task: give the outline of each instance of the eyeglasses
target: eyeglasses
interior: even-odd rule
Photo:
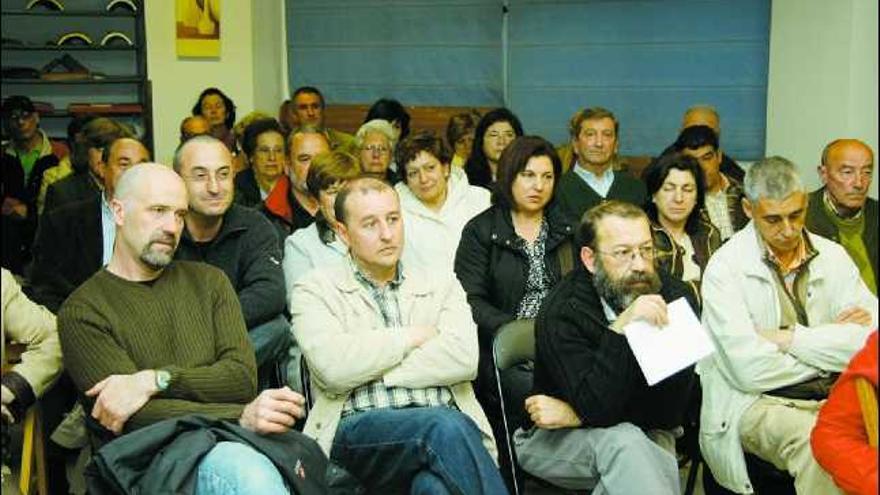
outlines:
[[[372,153],[377,153],[383,155],[389,152],[389,148],[382,145],[368,145],[362,147],[362,151],[368,151]]]
[[[270,147],[257,147],[255,151],[259,154],[265,156],[269,156],[273,153],[277,155],[282,153],[283,155],[284,149],[280,147],[268,148]]]
[[[644,261],[649,262],[653,261],[655,254],[655,250],[653,245],[644,245],[636,248],[634,247],[620,247],[610,251],[595,250],[598,252],[609,256],[619,263],[632,263],[635,259],[637,253]]]

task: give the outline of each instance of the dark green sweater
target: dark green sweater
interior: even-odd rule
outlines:
[[[602,197],[591,187],[572,169],[567,172],[561,177],[556,195],[556,200],[572,225],[579,225],[583,214],[591,208],[607,200],[614,199],[629,202],[643,208],[647,195],[645,185],[639,180],[632,177],[625,172],[614,171],[614,181],[605,198]]]
[[[167,390],[156,395],[125,424],[125,432],[169,418],[195,413],[221,419],[238,419],[245,405],[256,396],[256,373],[254,353],[248,338],[241,310],[235,293],[223,272],[206,264],[175,260],[152,285],[125,280],[103,269],[78,288],[63,305],[58,313],[58,330],[66,368],[81,394],[111,374],[131,374],[144,369],[164,369],[171,373],[171,384]]]

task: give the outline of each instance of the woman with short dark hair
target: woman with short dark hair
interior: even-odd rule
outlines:
[[[501,154],[498,167],[498,178],[492,198],[494,205],[469,221],[464,229],[455,257],[455,271],[466,293],[479,334],[480,360],[475,390],[488,416],[497,421],[500,417],[498,398],[495,392],[491,347],[496,333],[501,326],[516,319],[530,319],[535,317],[545,296],[573,265],[571,238],[573,230],[553,201],[561,172],[561,162],[552,144],[539,137],[527,136],[515,139]]]

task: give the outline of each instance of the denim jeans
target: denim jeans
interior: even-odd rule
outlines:
[[[464,414],[454,409],[442,407],[415,407],[402,409],[381,409],[353,414],[342,419],[336,433],[330,457],[345,468],[372,493],[451,494],[479,495],[484,494],[506,494],[507,490],[496,465],[482,443],[482,435],[474,422]]]
[[[289,492],[280,473],[271,461],[264,455],[247,445],[235,442],[219,442],[208,452],[199,464],[195,495],[209,495],[222,494],[226,495],[273,494],[285,494]]]
[[[249,329],[248,336],[254,348],[258,374],[258,384],[260,390],[280,386],[286,383],[288,353],[292,343],[290,324],[282,314],[273,319]]]

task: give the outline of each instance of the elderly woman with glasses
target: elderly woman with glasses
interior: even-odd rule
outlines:
[[[355,138],[355,142],[363,175],[386,181],[392,185],[398,182],[398,177],[395,171],[396,167],[392,167],[393,152],[396,144],[394,129],[388,121],[381,119],[375,119],[367,122],[358,129]]]

